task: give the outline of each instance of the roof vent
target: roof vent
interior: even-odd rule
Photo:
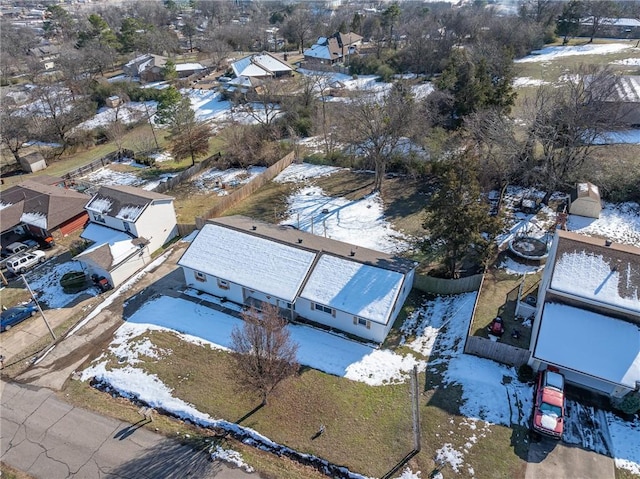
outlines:
[[[256,225],[252,225],[252,229],[254,232],[257,228],[257,226]]]
[[[298,238],[297,241],[299,244],[303,242],[303,239],[302,238]]]
[[[605,241],[605,245],[606,247],[610,247],[612,245],[612,241],[608,239],[606,240]]]
[[[351,257],[355,256],[355,251],[353,250],[350,251],[350,255]]]

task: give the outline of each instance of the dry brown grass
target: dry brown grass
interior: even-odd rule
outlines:
[[[173,391],[173,395],[194,405],[199,411],[234,422],[243,418],[240,424],[255,429],[275,441],[302,452],[314,454],[363,474],[380,477],[397,464],[412,448],[411,419],[409,384],[391,385],[375,387],[322,373],[309,368],[302,368],[298,376],[284,382],[276,395],[270,398],[268,404],[247,416],[259,403],[259,398],[238,392],[234,378],[232,361],[227,353],[184,342],[171,332],[145,332],[155,346],[167,352],[161,360],[146,357],[143,367],[147,372],[154,374]],[[419,380],[421,385],[430,384],[420,399],[422,451],[410,461],[409,466],[426,474],[435,469],[434,456],[444,442],[449,442],[460,451],[473,433],[458,414],[460,387],[432,388],[440,380],[430,373],[432,381],[421,373]],[[465,459],[475,470],[476,477],[522,477],[523,465],[520,454],[510,450],[509,445],[515,432],[504,427],[491,427],[488,436],[475,444]],[[91,388],[85,383],[71,381],[65,392],[80,406],[94,408],[129,422],[137,422],[137,407],[120,398],[114,398]],[[242,451],[246,461],[267,477],[296,479],[321,477],[289,461],[283,461],[233,442],[228,446]],[[177,431],[207,437],[206,431],[160,416],[152,424],[165,434],[174,437]],[[317,439],[312,439],[320,424],[326,425],[326,432]],[[117,358],[111,358],[111,367],[118,367]],[[468,471],[462,471],[460,477],[469,477]],[[499,460],[495,460],[496,451],[501,451]]]

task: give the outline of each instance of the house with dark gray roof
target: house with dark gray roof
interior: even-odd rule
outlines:
[[[83,227],[89,218],[84,208],[89,198],[88,195],[63,187],[63,179],[44,175],[23,182],[4,191],[0,195],[0,211],[3,245],[5,236],[8,238],[15,233],[21,234],[28,233],[38,237],[45,238],[49,236],[64,236]]]
[[[75,259],[82,262],[95,274],[106,277],[115,286],[122,283],[151,260],[151,254],[178,235],[175,212],[172,197],[139,188],[127,186],[102,186],[85,206],[90,221],[81,236],[92,243],[89,248],[78,255]]]

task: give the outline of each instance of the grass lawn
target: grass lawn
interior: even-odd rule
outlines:
[[[522,276],[511,275],[500,269],[491,268],[485,275],[471,329],[472,335],[488,338],[487,327],[496,316],[502,316],[505,326],[505,332],[500,341],[521,348],[528,348],[530,339],[531,328],[521,327],[520,322],[515,322],[515,311],[518,292],[522,280]],[[542,272],[526,275],[522,293],[523,297],[537,293],[537,285],[542,276]],[[517,329],[521,334],[517,340],[511,336],[512,329]]]
[[[395,466],[412,448],[411,404],[409,383],[374,387],[303,367],[297,376],[286,380],[267,405],[252,412],[260,402],[258,398],[238,390],[232,360],[226,352],[184,342],[173,333],[154,331],[143,334],[158,348],[165,351],[161,360],[141,357],[144,370],[155,375],[172,390],[174,396],[194,405],[201,412],[255,429],[273,440],[302,452],[314,454],[368,476],[381,477]],[[421,470],[425,476],[436,469],[435,452],[448,442],[461,451],[472,434],[470,422],[459,415],[460,387],[439,388],[433,378],[420,397],[422,451],[408,463],[413,470]],[[478,435],[484,434],[465,456],[465,462],[472,464],[476,477],[522,478],[524,467],[520,454],[523,443],[518,431],[503,427],[478,425]],[[64,393],[75,403],[84,407],[94,408],[128,421],[137,421],[137,408],[121,398],[113,398],[78,381],[71,381]],[[157,417],[153,424],[161,432],[174,437],[177,431],[204,436],[210,433],[164,417]],[[308,470],[301,471],[286,462],[265,459],[269,468],[285,467],[289,474],[278,473],[272,477],[312,478]],[[228,447],[241,450],[247,462],[261,471],[265,468],[259,452],[243,448],[233,441]],[[326,432],[317,439],[312,439],[320,424],[326,425]],[[110,357],[110,367],[118,368],[118,358]],[[460,471],[460,477],[471,477],[470,471]],[[420,384],[427,384],[427,377],[421,373]],[[518,435],[515,450],[512,443]]]

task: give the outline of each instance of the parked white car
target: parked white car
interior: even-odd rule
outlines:
[[[35,251],[24,253],[10,259],[6,264],[7,270],[15,274],[22,274],[32,267],[40,263],[44,263],[46,260],[46,256],[44,252],[40,250],[35,250]]]

